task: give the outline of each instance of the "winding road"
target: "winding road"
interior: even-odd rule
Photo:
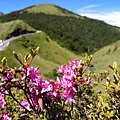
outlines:
[[[4,40],[3,39],[3,44],[4,45],[0,46],[0,51],[1,51],[5,50],[7,46],[8,46],[10,42],[23,36],[28,36],[39,33],[42,31],[38,31],[40,32],[30,33],[21,35],[14,37]]]

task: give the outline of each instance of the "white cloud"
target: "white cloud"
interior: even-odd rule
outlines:
[[[117,26],[120,27],[120,11],[112,11],[108,12],[100,10],[102,11],[99,10],[101,9],[91,10],[93,7],[97,7],[99,5],[88,5],[90,6],[86,6],[82,8],[80,8],[80,9],[76,11],[76,13],[82,15],[83,16],[87,16],[85,17],[96,19],[101,20],[111,25]]]
[[[85,12],[92,12],[94,11],[90,9],[93,8],[100,6],[98,5],[88,5],[86,6],[81,8],[75,11],[78,13]]]

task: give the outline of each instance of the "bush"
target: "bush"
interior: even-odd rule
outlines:
[[[80,120],[80,119],[85,120],[116,120],[120,119],[120,71],[117,67],[117,63],[115,62],[110,67],[114,72],[114,80],[107,77],[109,72],[104,72],[99,74],[92,72],[88,71],[88,69],[91,65],[92,56],[85,55],[85,60],[75,60],[71,62],[67,65],[65,64],[60,67],[55,75],[58,75],[55,80],[51,79],[47,80],[43,78],[39,71],[39,68],[35,68],[30,66],[31,63],[37,53],[39,49],[37,46],[36,50],[30,49],[30,53],[27,53],[23,58],[23,62],[20,58],[21,56],[14,51],[13,53],[16,59],[21,64],[21,68],[11,68],[7,65],[7,61],[5,57],[1,60],[0,65],[0,71],[1,75],[0,82],[0,108],[1,112],[0,117],[3,120],[9,120],[13,119],[17,120],[22,119],[28,120],[26,119],[53,120],[71,120],[75,119]],[[106,79],[106,83],[104,85],[105,89],[105,93],[99,92],[95,92],[94,89],[98,82],[100,78]]]

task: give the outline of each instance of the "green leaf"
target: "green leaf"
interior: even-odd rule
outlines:
[[[114,61],[113,66],[114,69],[117,69],[117,63],[118,62]]]
[[[7,61],[6,57],[2,57],[4,58],[1,60],[3,66],[5,66]]]
[[[10,80],[13,82],[19,81],[19,78],[17,78],[15,79]]]
[[[30,59],[31,56],[32,55],[28,53],[24,56],[24,60],[27,61]]]
[[[1,84],[0,82],[0,87],[6,84],[6,82],[2,82]]]
[[[100,117],[102,120],[104,115],[105,115],[104,111],[101,111],[99,117],[100,115]]]
[[[107,113],[107,117],[110,118],[114,116],[115,115],[113,110],[109,113]]]
[[[39,49],[39,47],[37,47],[34,51],[34,56],[38,53]]]
[[[29,48],[31,56],[33,57],[34,55],[34,50],[30,48]]]
[[[16,59],[19,60],[18,56],[14,50],[13,53]]]

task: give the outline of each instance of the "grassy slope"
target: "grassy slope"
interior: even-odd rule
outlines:
[[[43,32],[41,32],[41,33],[30,36],[24,37],[22,37],[16,40],[12,41],[8,47],[4,51],[0,51],[0,58],[3,58],[1,57],[6,56],[8,59],[8,63],[9,61],[10,66],[19,66],[18,61],[17,63],[13,56],[11,52],[15,50],[17,53],[20,53],[24,55],[28,52],[28,48],[30,47],[35,48],[38,46],[40,47],[39,53],[38,54],[34,60],[32,64],[32,65],[36,67],[39,66],[42,74],[46,74],[50,72],[52,72],[53,69],[55,69],[61,65],[68,62],[69,61],[76,59],[82,59],[82,57],[74,54],[66,49],[61,47],[55,42],[50,39],[48,35]]]
[[[104,47],[98,51],[93,55],[93,62],[96,66],[97,70],[98,71],[106,69],[110,69],[109,68],[108,66],[113,64],[114,60],[115,61],[119,64],[117,65],[120,66],[120,50],[119,45],[120,47],[120,41],[119,41],[115,42],[115,43]]]
[[[38,46],[40,47],[39,53],[38,54],[35,58],[32,63],[32,66],[36,67],[39,66],[42,74],[45,75],[52,72],[54,68],[55,69],[57,68],[61,65],[75,59],[84,59],[80,56],[76,55],[75,54],[60,46],[54,41],[52,41],[46,33],[42,32],[41,33],[30,36],[24,37],[22,37],[10,43],[10,44],[6,50],[4,51],[0,51],[0,58],[3,58],[1,57],[6,56],[11,67],[12,66],[19,66],[19,63],[17,62],[11,52],[15,50],[17,53],[21,53],[24,55],[28,52],[28,48],[30,47],[34,48]],[[92,62],[95,66],[98,73],[102,71],[103,70],[110,70],[109,65],[113,63],[115,61],[117,61],[119,67],[120,65],[120,61],[119,63],[120,58],[119,54],[120,50],[119,45],[120,47],[120,41],[117,42],[108,46],[106,46],[98,51],[94,54],[93,53],[93,58]],[[102,87],[103,89],[102,82],[100,82],[98,88],[97,86],[96,90],[101,90]]]
[[[62,9],[59,7],[53,4],[41,4],[39,5],[33,6],[26,9],[21,12],[21,13],[25,11],[28,11],[30,13],[41,13],[39,12],[43,13],[48,14],[59,15],[64,16],[68,16],[81,17],[77,15],[76,15],[71,12],[64,9]]]
[[[93,61],[92,61],[96,68],[96,72],[99,73],[103,71],[104,70],[109,70],[110,72],[110,73],[109,77],[112,78],[113,81],[113,72],[109,66],[109,65],[113,65],[113,62],[116,61],[118,65],[118,68],[120,68],[120,46],[119,48],[120,44],[120,40],[118,41],[113,44],[106,46],[102,48],[94,54],[93,55]],[[100,88],[104,88],[103,87],[102,83],[106,82],[103,80],[103,81],[99,83],[99,86],[95,89],[98,90],[104,90]]]
[[[0,39],[4,39],[11,33],[18,28],[21,28],[23,30],[34,31],[36,30],[21,20],[17,20],[13,21],[4,23],[0,23]]]

